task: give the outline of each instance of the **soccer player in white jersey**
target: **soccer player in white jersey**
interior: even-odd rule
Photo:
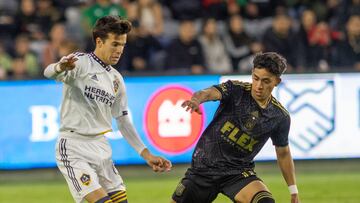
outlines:
[[[63,97],[61,111],[61,122],[60,133],[56,147],[56,158],[58,167],[64,176],[76,202],[86,201],[100,203],[127,203],[126,189],[121,177],[115,167],[111,158],[112,152],[109,144],[104,134],[112,129],[111,123],[112,117],[116,119],[119,130],[132,147],[141,155],[155,172],[167,171],[171,169],[171,162],[159,156],[155,156],[146,148],[129,119],[126,93],[123,79],[120,73],[111,66],[117,63],[123,51],[127,38],[127,34],[131,29],[131,23],[116,16],[104,16],[97,21],[93,30],[93,39],[96,45],[94,52],[88,54],[82,53],[71,54],[62,58],[59,62],[50,65],[45,69],[44,76],[63,82]]]

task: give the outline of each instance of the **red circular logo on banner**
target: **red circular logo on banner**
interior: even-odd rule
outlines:
[[[189,149],[195,144],[199,137],[204,124],[204,116],[196,113],[191,113],[184,110],[186,109],[181,107],[181,105],[185,100],[189,100],[192,95],[192,91],[180,86],[168,86],[163,88],[155,93],[147,104],[144,121],[145,127],[145,131],[149,139],[155,147],[161,151],[168,153],[177,154],[181,153]],[[202,113],[204,107],[200,106]]]

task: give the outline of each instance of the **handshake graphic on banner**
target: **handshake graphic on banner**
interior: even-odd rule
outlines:
[[[334,131],[335,125],[335,95],[334,82],[327,80],[321,80],[298,83],[293,80],[280,85],[279,86],[276,93],[276,96],[279,100],[288,110],[291,116],[291,126],[289,138],[290,143],[303,152],[308,152],[325,140]]]

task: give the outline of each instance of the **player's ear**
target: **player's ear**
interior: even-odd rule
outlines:
[[[96,42],[96,46],[97,46],[101,47],[103,43],[102,39],[99,37],[97,37],[95,41]]]

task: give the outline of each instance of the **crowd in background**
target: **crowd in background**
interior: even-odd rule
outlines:
[[[134,29],[129,33],[122,59],[114,67],[124,74],[136,75],[151,74],[161,75],[176,74],[245,74],[251,72],[252,58],[257,52],[274,51],[283,55],[288,61],[288,73],[317,72],[351,72],[360,71],[360,0],[178,0],[49,0],[0,0],[0,80],[25,79],[42,78],[42,72],[47,65],[56,62],[63,56],[73,52],[91,52],[94,47],[90,30],[98,18],[107,15],[119,15],[131,21]]]

